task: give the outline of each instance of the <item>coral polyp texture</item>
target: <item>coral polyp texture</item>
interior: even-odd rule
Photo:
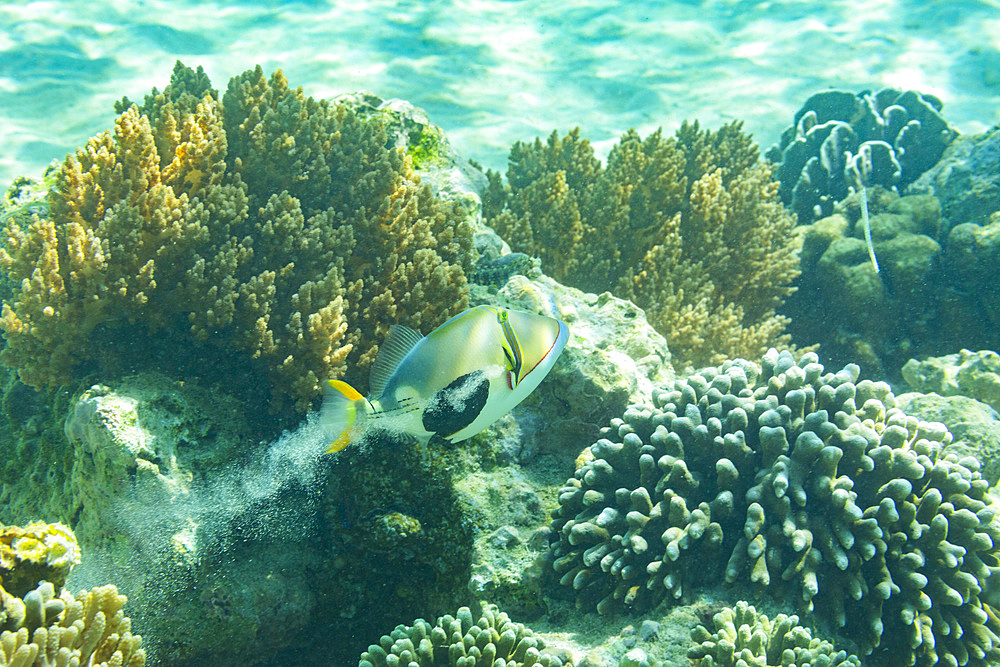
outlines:
[[[33,522],[24,526],[0,525],[0,586],[13,595],[23,595],[35,587],[38,581],[47,580],[59,588],[63,585],[71,569],[81,561],[80,551],[75,535],[68,527],[60,523]]]
[[[42,582],[21,599],[0,589],[0,665],[24,667],[31,665],[69,667],[84,665],[95,667],[140,667],[145,664],[145,653],[141,646],[142,637],[131,633],[130,619],[124,616],[122,609],[127,600],[112,584],[80,592],[75,597],[63,589],[57,596],[51,582]]]
[[[733,356],[757,356],[771,346],[788,346],[790,338],[783,333],[787,321],[774,311],[792,291],[791,283],[798,275],[798,242],[791,232],[795,221],[780,203],[769,165],[760,163],[758,147],[736,122],[711,132],[686,123],[670,138],[657,131],[644,139],[630,129],[612,149],[604,166],[596,159],[590,143],[575,130],[562,137],[554,132],[546,142],[518,143],[511,148],[506,185],[496,172],[489,172],[490,186],[484,197],[484,218],[516,250],[540,257],[543,272],[561,282],[595,294],[607,291],[642,306],[651,325],[666,337],[675,361],[700,367]],[[733,248],[748,249],[734,254]]]
[[[699,624],[692,632],[692,638],[698,645],[689,650],[688,655],[698,667],[766,667],[772,665],[810,665],[814,667],[862,667],[859,659],[843,650],[838,650],[828,641],[813,637],[811,629],[799,624],[799,616],[779,614],[772,620],[744,601],[740,601],[733,607],[724,609],[713,616],[714,633]]]
[[[372,645],[361,657],[358,667],[386,667],[390,665],[403,665],[425,667],[474,667],[478,666],[501,667],[560,667],[563,663],[558,655],[544,652],[545,643],[521,623],[515,623],[493,605],[486,605],[477,618],[468,607],[461,607],[456,616],[446,615],[438,618],[434,625],[422,619],[417,619],[411,626],[399,625],[388,635],[383,636],[378,644]]]
[[[847,197],[851,190],[878,185],[888,190],[900,192],[938,162],[947,147],[958,134],[941,115],[942,102],[931,94],[885,88],[874,93],[867,91],[858,94],[837,90],[822,91],[811,96],[794,116],[793,124],[784,131],[778,144],[769,149],[766,155],[776,166],[775,172],[780,184],[781,199],[796,213],[800,225],[831,214],[836,203]]]
[[[223,380],[248,369],[261,377],[277,409],[285,398],[305,411],[325,378],[345,374],[350,354],[360,369],[368,365],[388,324],[400,322],[426,330],[467,306],[466,269],[472,267],[471,230],[462,206],[436,197],[414,172],[402,149],[387,148],[386,118],[341,104],[318,101],[290,87],[280,70],[267,79],[259,67],[233,78],[221,100],[200,67],[196,72],[178,63],[165,91],[154,90],[140,106],[121,100],[114,129],[94,137],[61,164],[42,211],[25,224],[22,216],[8,216],[3,231],[0,265],[15,287],[0,320],[7,343],[0,359],[34,387],[58,385],[93,367],[108,372],[165,359],[172,367],[187,365],[195,376],[230,367]],[[242,365],[204,363],[206,349],[241,360]]]
[[[591,447],[593,456],[561,490],[551,526],[559,538],[552,548],[553,567],[563,585],[573,588],[579,604],[605,613],[624,608],[643,610],[665,599],[679,599],[700,585],[720,580],[747,585],[796,601],[802,613],[820,615],[856,638],[871,664],[983,665],[1000,657],[1000,622],[989,601],[1000,562],[1000,523],[975,459],[942,452],[952,437],[942,424],[922,422],[899,411],[888,384],[859,379],[856,364],[831,374],[808,352],[797,363],[791,354],[770,350],[759,364],[735,359],[653,392],[651,405],[634,405],[602,431],[602,438]]]

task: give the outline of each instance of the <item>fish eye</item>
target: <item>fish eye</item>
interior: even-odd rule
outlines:
[[[499,309],[497,312],[497,316],[498,322],[502,324],[508,320],[508,313],[506,309]]]

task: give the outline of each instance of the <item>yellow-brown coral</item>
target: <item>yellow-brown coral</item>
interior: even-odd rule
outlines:
[[[0,324],[8,343],[0,356],[28,385],[62,385],[82,369],[138,366],[160,357],[209,372],[214,364],[204,364],[206,349],[247,355],[250,369],[264,376],[275,409],[289,395],[299,410],[307,409],[325,378],[343,376],[352,352],[360,372],[370,362],[389,323],[427,329],[467,307],[466,269],[472,264],[471,231],[459,206],[439,200],[416,176],[402,151],[388,148],[385,122],[378,116],[308,98],[290,87],[280,71],[267,80],[259,67],[232,79],[221,101],[203,73],[177,64],[169,86],[148,96],[141,107],[122,100],[114,131],[100,134],[64,161],[49,197],[49,214],[34,217],[26,228],[8,220],[0,253],[0,266],[19,287],[3,306]],[[121,340],[133,341],[139,361],[120,361],[129,348]]]
[[[24,527],[0,525],[0,585],[13,595],[22,595],[35,587],[39,581],[48,580],[61,588],[72,568],[80,562],[80,551],[74,534],[68,527],[60,523],[47,524],[43,522],[33,522]]]
[[[768,166],[759,162],[759,150],[736,122],[714,131],[701,131],[697,124],[684,124],[673,138],[664,138],[659,130],[644,139],[631,129],[610,152],[605,168],[595,159],[589,143],[575,129],[562,139],[554,132],[546,143],[514,144],[505,188],[494,171],[484,206],[488,221],[514,248],[541,257],[543,269],[555,278],[590,292],[610,291],[643,307],[651,324],[666,336],[676,360],[701,366],[734,356],[757,356],[770,346],[788,347],[791,338],[783,333],[786,321],[774,311],[792,291],[791,283],[798,274],[798,242],[791,232],[795,221],[782,207]]]
[[[63,589],[56,597],[52,583],[43,582],[21,600],[0,588],[0,665],[38,665],[46,667],[88,665],[95,667],[139,667],[145,664],[145,653],[141,646],[141,636],[131,634],[130,619],[123,615],[122,608],[128,599],[112,585],[79,592],[75,597]]]

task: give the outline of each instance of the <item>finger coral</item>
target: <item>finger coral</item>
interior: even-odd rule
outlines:
[[[758,614],[755,608],[744,601],[740,601],[733,607],[724,609],[713,616],[714,633],[700,625],[692,630],[692,639],[698,644],[687,653],[697,667],[766,667],[772,665],[810,665],[814,667],[861,667],[859,659],[843,650],[836,650],[830,642],[813,637],[810,629],[799,624],[799,616],[779,614],[772,621],[766,615]]]
[[[664,137],[660,130],[643,139],[632,129],[612,149],[604,166],[595,158],[590,143],[575,130],[561,138],[554,132],[546,142],[518,143],[511,148],[506,186],[496,172],[489,172],[490,186],[483,201],[486,220],[515,250],[540,256],[543,270],[556,279],[589,292],[610,291],[643,307],[651,324],[666,337],[675,359],[698,366],[741,355],[756,356],[771,346],[789,346],[789,337],[782,333],[787,322],[774,311],[792,291],[790,284],[798,274],[798,244],[790,233],[795,223],[780,203],[769,167],[759,162],[758,148],[736,122],[714,131],[702,131],[697,124],[684,124],[674,137]]]
[[[1000,658],[1000,623],[985,591],[996,586],[1000,551],[1000,523],[975,459],[942,452],[952,435],[941,424],[922,422],[899,411],[888,384],[861,380],[855,364],[829,374],[811,352],[796,362],[790,353],[769,351],[759,364],[734,359],[653,392],[652,405],[634,405],[604,429],[602,438],[591,447],[594,459],[582,466],[561,490],[551,526],[559,537],[552,550],[553,567],[562,585],[573,588],[579,603],[605,613],[621,607],[643,609],[713,580],[743,582],[796,601],[803,613],[820,614],[858,639],[871,664],[983,665]]]
[[[0,666],[76,667],[82,665],[97,667],[140,667],[145,664],[145,653],[141,646],[142,637],[131,633],[130,619],[123,615],[122,608],[127,600],[112,584],[81,592],[74,597],[64,589],[57,597],[52,583],[42,582],[20,600],[0,588]]]
[[[60,523],[47,524],[43,522],[33,522],[23,527],[0,524],[0,585],[13,595],[22,595],[34,588],[39,581],[46,580],[59,587],[63,585],[71,569],[80,562],[80,552],[75,535],[68,527]]]
[[[377,115],[311,98],[290,87],[280,71],[267,79],[259,67],[233,78],[221,99],[201,69],[196,72],[178,63],[167,89],[149,94],[141,106],[122,100],[114,130],[100,134],[64,161],[48,196],[48,213],[34,216],[26,227],[7,221],[0,256],[0,266],[18,287],[4,304],[0,324],[8,343],[0,356],[28,384],[38,387],[64,383],[83,368],[123,366],[130,344],[139,360],[188,358],[203,374],[206,345],[222,354],[236,352],[265,380],[276,409],[287,396],[299,410],[306,410],[324,378],[344,375],[350,354],[362,369],[373,359],[382,331],[395,322],[426,329],[467,307],[466,269],[471,267],[471,231],[460,205],[439,199],[418,179],[402,149],[387,148],[386,122]]]
[[[412,626],[399,625],[388,635],[384,635],[378,644],[371,645],[361,656],[358,667],[385,667],[389,665],[417,665],[421,667],[442,667],[446,665],[472,667],[480,665],[495,667],[559,667],[563,663],[558,655],[544,652],[545,643],[522,624],[513,622],[493,605],[487,605],[476,619],[469,607],[461,607],[456,616],[446,615],[438,618],[434,626],[422,619],[417,619]]]

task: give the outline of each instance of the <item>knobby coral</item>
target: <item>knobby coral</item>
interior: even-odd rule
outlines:
[[[249,357],[251,367],[265,377],[276,407],[289,395],[300,411],[307,408],[325,377],[344,375],[351,353],[361,369],[372,361],[382,334],[394,321],[426,329],[467,306],[466,269],[471,267],[471,230],[459,205],[438,199],[413,171],[402,150],[387,148],[386,122],[377,115],[305,96],[300,89],[291,89],[280,70],[267,79],[259,67],[233,78],[221,100],[200,68],[196,72],[178,63],[166,89],[147,96],[141,106],[122,99],[114,130],[97,135],[63,162],[48,197],[48,213],[33,216],[26,227],[10,217],[5,226],[0,265],[18,287],[4,306],[0,323],[8,344],[0,356],[28,384],[36,387],[66,383],[84,363],[107,366],[122,355],[123,328],[138,334],[144,359],[183,357],[190,347],[204,372],[204,346]]]
[[[422,619],[417,619],[412,626],[399,625],[388,635],[384,635],[378,644],[372,645],[361,657],[358,667],[385,667],[391,665],[404,665],[424,667],[444,666],[469,667],[483,666],[496,667],[559,667],[563,662],[557,654],[542,652],[546,644],[522,624],[513,622],[493,605],[486,605],[477,620],[468,606],[460,608],[456,616],[446,615],[438,618],[434,626]]]
[[[856,637],[874,664],[983,665],[1000,657],[1000,622],[985,593],[996,586],[1000,551],[1000,522],[976,460],[942,452],[951,437],[943,425],[923,422],[901,413],[887,384],[858,380],[859,367],[851,365],[836,373],[826,373],[812,352],[796,363],[790,353],[770,350],[758,365],[744,360],[729,361],[654,392],[652,405],[635,405],[603,431],[603,437],[591,447],[593,456],[561,490],[551,526],[559,537],[552,550],[553,566],[563,585],[573,588],[579,604],[607,612],[623,606],[642,609],[712,580],[747,583],[796,599],[803,612],[821,614]]]
[[[611,150],[605,167],[595,158],[590,144],[575,129],[561,139],[555,131],[546,142],[518,143],[511,148],[506,186],[496,172],[489,172],[490,185],[483,205],[488,224],[509,242],[513,249],[540,256],[544,272],[561,281],[590,292],[610,291],[643,307],[651,324],[667,337],[674,358],[697,365],[716,363],[729,356],[758,355],[772,345],[787,346],[786,320],[774,311],[791,292],[790,282],[798,275],[798,244],[790,232],[795,222],[780,204],[769,166],[760,163],[758,148],[736,122],[714,131],[701,131],[697,123],[683,125],[671,139],[657,131],[643,139],[632,129]]]
[[[828,641],[813,637],[810,629],[799,624],[799,616],[779,614],[772,621],[766,615],[758,614],[755,608],[744,601],[740,601],[733,607],[724,609],[713,616],[714,633],[700,625],[692,630],[692,639],[698,644],[687,652],[699,667],[764,667],[782,665],[810,665],[814,667],[860,667],[861,663],[857,657],[837,649]]]
[[[64,589],[57,597],[52,583],[42,582],[21,600],[0,588],[0,665],[15,667],[34,665],[42,667],[77,667],[81,665],[96,667],[140,667],[145,664],[145,653],[141,646],[141,636],[131,634],[130,619],[123,615],[122,608],[127,600],[112,584],[81,592],[74,597]]]
[[[63,585],[71,569],[80,562],[80,550],[75,536],[69,528],[61,523],[47,524],[43,522],[34,522],[24,526],[0,526],[0,585],[13,595],[22,595],[34,588],[39,581],[48,580],[58,587]]]

